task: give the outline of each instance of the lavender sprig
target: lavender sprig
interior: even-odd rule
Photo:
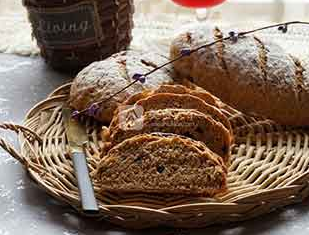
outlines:
[[[230,40],[234,43],[236,43],[237,42],[239,37],[238,33],[233,32],[235,31],[231,31],[229,32]]]
[[[137,73],[135,74],[134,74],[132,78],[134,79],[132,80],[136,80],[143,84],[144,82],[145,84],[146,78],[147,77],[142,74]]]
[[[93,103],[87,110],[88,115],[94,117],[95,117],[100,107],[99,104],[95,103]]]
[[[278,30],[282,32],[282,33],[286,33],[288,30],[288,25],[286,24],[282,25],[281,24],[278,28]]]
[[[241,32],[237,33],[233,31],[229,32],[229,35],[221,38],[212,42],[208,43],[193,49],[184,49],[181,51],[179,56],[163,64],[144,74],[135,73],[132,78],[134,80],[117,92],[111,95],[107,98],[99,101],[87,108],[81,111],[74,111],[72,116],[77,117],[77,116],[86,112],[92,116],[94,116],[100,105],[108,101],[136,83],[139,82],[143,84],[146,80],[147,76],[171,64],[204,48],[210,47],[220,42],[229,40],[235,43],[240,39],[245,37],[247,35],[260,31],[273,28],[276,28],[283,33],[286,33],[288,30],[288,25],[299,24],[309,25],[309,22],[297,21],[290,21],[290,22],[275,24],[255,29]]]
[[[76,110],[77,111],[73,111],[72,116],[73,119],[77,119],[80,114],[80,112]]]
[[[181,50],[181,55],[183,56],[187,56],[191,55],[191,50],[189,49],[185,49]]]

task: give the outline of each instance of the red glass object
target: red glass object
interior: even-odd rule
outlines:
[[[178,4],[186,7],[199,8],[206,8],[221,4],[222,3],[226,0],[173,0],[174,2]]]

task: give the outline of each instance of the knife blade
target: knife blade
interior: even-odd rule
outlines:
[[[86,129],[79,121],[72,118],[72,110],[64,106],[62,110],[62,115],[71,155],[72,157],[75,174],[77,178],[78,186],[83,212],[87,214],[91,214],[98,213],[99,211],[94,193],[93,186],[89,174],[86,157],[84,151],[83,147],[84,143],[88,141],[88,137],[86,131]]]

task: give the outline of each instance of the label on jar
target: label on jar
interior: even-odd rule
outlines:
[[[53,48],[69,48],[73,46],[87,45],[95,43],[97,41],[102,39],[103,35],[99,22],[99,16],[97,12],[97,8],[95,2],[84,2],[67,7],[49,8],[38,8],[28,7],[29,17],[32,24],[33,33],[39,43],[46,47]]]

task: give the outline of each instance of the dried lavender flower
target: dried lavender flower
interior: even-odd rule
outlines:
[[[133,75],[133,79],[136,80],[137,80],[141,83],[143,83],[141,84],[145,83],[146,79],[146,77],[142,74],[137,73]]]
[[[189,49],[185,49],[181,50],[181,55],[184,56],[189,56],[191,54],[191,50]]]
[[[97,113],[100,107],[99,106],[97,103],[95,103],[91,105],[87,110],[88,115],[91,116],[95,116]]]
[[[238,33],[234,32],[235,31],[231,31],[229,32],[230,40],[234,43],[236,43],[238,41],[238,37],[239,37]]]
[[[76,110],[77,111],[73,111],[71,116],[72,116],[73,119],[79,118],[78,117],[80,114],[80,112]]]
[[[279,31],[282,31],[282,33],[286,33],[288,30],[288,25],[286,24],[282,25],[281,24],[278,28]]]

